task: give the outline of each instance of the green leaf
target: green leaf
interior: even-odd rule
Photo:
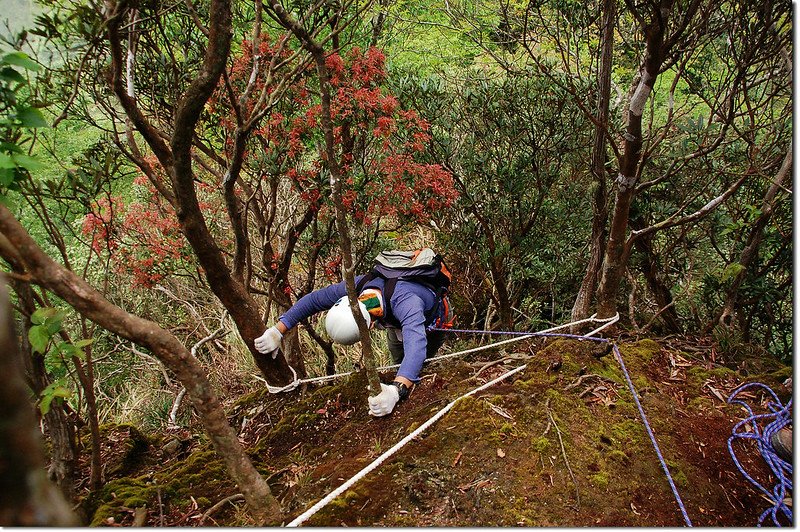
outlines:
[[[48,332],[52,335],[56,333],[61,330],[63,321],[66,316],[66,312],[59,309],[51,316],[46,319],[43,325],[47,328]]]
[[[56,315],[59,311],[59,309],[52,307],[43,307],[38,309],[32,314],[30,319],[33,324],[39,325],[44,324],[47,319]]]
[[[21,67],[29,70],[36,71],[40,70],[40,66],[29,58],[30,57],[21,52],[13,52],[5,55],[2,59],[2,63]]]
[[[19,112],[17,116],[23,127],[30,128],[50,127],[40,110],[34,107],[27,107]]]
[[[13,160],[11,156],[5,153],[0,153],[0,169],[7,169],[16,168],[16,165]]]
[[[25,79],[19,72],[9,66],[4,68],[0,69],[0,78],[12,82],[21,83],[25,83]]]
[[[57,346],[57,350],[52,354],[56,354],[60,353],[68,357],[75,356],[82,359],[84,358],[84,354],[82,350],[70,343],[62,341]]]
[[[738,275],[744,270],[744,266],[739,263],[731,263],[726,267],[722,273],[721,278],[721,283],[727,283]]]
[[[28,334],[28,338],[34,353],[40,353],[44,354],[45,352],[51,336],[48,332],[46,327],[42,325],[36,325],[31,327]]]
[[[15,154],[11,156],[18,167],[19,166],[24,168],[30,171],[34,171],[43,168],[43,165],[36,159],[30,156],[23,154]]]
[[[44,416],[49,412],[52,401],[58,398],[62,399],[68,399],[72,394],[71,390],[66,388],[58,381],[52,383],[40,393],[40,410]]]
[[[78,348],[82,348],[91,345],[96,340],[93,338],[90,338],[81,340],[78,341],[73,343],[74,346]]]
[[[14,179],[16,174],[16,169],[0,168],[0,186],[5,187],[10,187],[14,183]]]
[[[24,153],[21,147],[15,143],[7,142],[2,142],[0,145],[0,150],[5,152]]]

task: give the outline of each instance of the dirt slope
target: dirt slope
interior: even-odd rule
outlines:
[[[284,507],[287,523],[336,488],[455,398],[524,363],[526,370],[472,397],[462,400],[431,428],[306,522],[310,526],[681,526],[685,524],[615,358],[602,343],[559,339],[514,344],[501,351],[489,351],[426,366],[422,383],[390,417],[375,420],[367,414],[364,379],[358,376],[334,384],[278,395],[260,392],[243,398],[231,407],[231,420]],[[775,363],[750,365],[748,377],[705,359],[706,351],[647,340],[620,343],[621,352],[686,509],[695,526],[752,526],[767,504],[734,467],[726,446],[732,427],[743,415],[741,409],[726,405],[722,399],[742,383],[757,380],[767,383],[784,399],[791,393],[781,383],[792,371]],[[205,515],[217,502],[237,493],[203,436],[146,437],[129,428],[115,428],[107,433],[118,442],[106,450],[113,480],[84,502],[94,524],[130,524],[136,507],[147,507],[147,525],[250,525],[237,498]],[[759,455],[754,451],[742,453],[751,473],[767,476]]]

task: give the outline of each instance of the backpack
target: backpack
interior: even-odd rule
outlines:
[[[361,280],[357,287],[358,292],[362,291],[364,285],[369,281],[379,277],[385,280],[383,293],[384,303],[388,309],[397,281],[401,280],[414,282],[430,288],[436,294],[436,303],[430,311],[426,313],[426,324],[439,312],[440,305],[444,305],[443,317],[432,323],[432,327],[452,327],[453,321],[449,301],[446,295],[450,285],[452,277],[441,256],[428,247],[412,251],[394,250],[381,252],[375,259],[372,270]],[[399,327],[399,323],[389,311],[384,319],[391,325]]]

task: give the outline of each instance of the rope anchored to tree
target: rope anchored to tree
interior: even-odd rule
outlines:
[[[472,353],[495,348],[538,336],[548,336],[548,333],[589,322],[601,323],[601,326],[582,336],[574,335],[558,335],[577,338],[585,338],[596,334],[619,320],[619,313],[612,317],[602,319],[596,318],[596,314],[587,318],[536,332],[490,331],[459,329],[444,329],[432,328],[431,330],[454,333],[474,333],[498,335],[514,335],[518,337],[478,347],[425,359],[425,364],[465,355]],[[266,387],[270,393],[281,393],[291,391],[303,384],[319,384],[332,381],[356,373],[352,371],[317,377],[303,379],[299,379],[293,367],[289,366],[293,376],[293,381],[286,386],[273,386],[267,383]],[[377,371],[382,371],[399,368],[399,364],[378,367]]]

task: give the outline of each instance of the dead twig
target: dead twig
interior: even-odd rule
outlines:
[[[526,360],[532,357],[531,356],[525,355],[516,354],[512,354],[496,360],[491,361],[485,364],[472,376],[465,380],[472,380],[476,380],[482,372],[496,365],[502,364],[506,362],[515,361]]]
[[[244,494],[238,493],[225,498],[215,504],[204,513],[201,517],[198,523],[199,525],[203,525],[206,519],[218,511],[226,504],[241,501],[239,500],[244,500]]]
[[[219,327],[214,331],[200,340],[192,347],[190,351],[193,356],[197,359],[197,352],[204,344],[217,338],[228,334],[230,331],[226,330],[225,327],[224,322],[228,314],[226,310],[222,316]],[[177,414],[182,401],[186,393],[186,388],[182,388],[176,397],[171,408],[168,421],[168,428],[179,428],[177,421]]]
[[[586,374],[581,376],[570,384],[564,387],[564,392],[578,387],[585,381],[591,378],[598,379],[610,383],[615,384],[613,380],[607,378],[597,374]]]
[[[555,422],[549,407],[549,397],[545,403],[545,407],[551,424],[555,427],[557,434],[563,458],[569,473],[575,486],[576,498],[576,504],[573,508],[577,511],[579,511],[580,505],[580,497],[577,480],[576,479],[566,455],[565,449],[562,438],[560,429]]]
[[[164,527],[164,520],[163,505],[161,495],[161,491],[160,487],[158,488],[157,489],[157,496],[159,508],[159,525],[160,527]]]

